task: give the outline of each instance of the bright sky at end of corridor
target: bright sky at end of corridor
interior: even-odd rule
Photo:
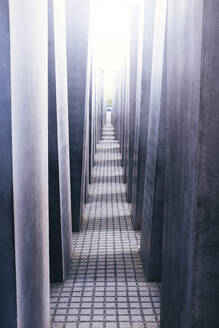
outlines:
[[[92,12],[91,21],[92,37],[93,55],[95,66],[101,69],[106,70],[118,70],[121,66],[128,51],[129,31],[129,14],[130,0],[91,0],[92,7],[91,8]]]
[[[100,70],[104,71],[104,93],[107,100],[113,97],[115,82],[118,71],[123,67],[129,53],[130,18],[130,12],[131,4],[138,4],[142,6],[143,0],[91,0],[91,26],[92,52],[92,64],[94,69]]]

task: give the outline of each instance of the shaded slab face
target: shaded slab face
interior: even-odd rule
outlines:
[[[130,40],[131,47],[130,56],[130,86],[129,93],[130,91],[129,114],[129,133],[128,137],[129,143],[129,149],[127,165],[127,198],[130,203],[132,200],[132,190],[133,168],[134,145],[135,123],[136,100],[137,82],[137,75],[138,59],[139,25],[139,5],[133,5],[131,9],[131,17]]]
[[[218,280],[219,268],[219,226],[218,222],[219,210],[218,196],[219,192],[219,184],[218,175],[219,159],[218,155],[219,129],[218,92],[214,92],[219,88],[218,59],[219,44],[218,36],[219,3],[215,1],[204,1],[192,3],[186,0],[177,4],[173,1],[169,1],[168,5],[167,46],[167,78],[166,82],[167,102],[167,118],[169,123],[167,138],[167,157],[165,217],[162,290],[161,327],[198,328],[219,326],[218,300],[219,296],[219,284]]]
[[[123,67],[121,74],[121,80],[120,95],[121,99],[120,116],[120,144],[122,156],[122,164],[124,167],[125,161],[125,151],[124,147],[125,143],[125,133],[124,135],[125,128],[124,124],[125,120],[125,88],[124,73],[124,69]],[[112,115],[115,110],[115,105],[113,108]],[[112,120],[113,122],[113,119]]]
[[[138,165],[138,158],[139,140],[139,136],[140,114],[141,105],[142,85],[142,67],[143,50],[144,24],[144,11],[141,7],[139,17],[139,30],[138,55],[137,72],[136,93],[136,97],[135,120],[134,134],[133,165],[132,188],[132,218],[133,228],[136,230],[140,230],[141,226],[141,220],[138,221],[136,218],[136,208],[139,204],[137,206],[137,187]]]
[[[91,74],[89,96],[89,176],[88,183],[90,184],[92,180],[92,176],[93,160],[93,142],[94,144],[93,137],[93,92],[92,87],[93,89],[92,69],[91,71]]]
[[[124,141],[125,139],[124,146],[124,183],[126,183],[127,185],[128,180],[128,176],[129,168],[128,170],[129,151],[129,105],[130,99],[129,94],[130,84],[129,79],[130,81],[129,66],[129,58],[127,58],[127,60],[125,64],[125,75],[124,80],[125,78],[124,94],[125,92],[124,101],[124,108],[125,113],[124,122]]]
[[[17,327],[30,328],[30,322],[32,326],[45,328],[49,327],[49,268],[48,191],[48,122],[47,118],[48,110],[48,47],[47,28],[48,24],[47,13],[47,5],[44,0],[34,1],[21,1],[11,0],[10,5],[11,85],[12,123],[13,169],[13,185],[14,207],[16,267],[17,297]]]
[[[0,165],[0,219],[1,223],[0,236],[0,288],[1,292],[0,309],[1,325],[4,327],[11,327],[13,328],[17,326],[16,321],[17,316],[16,301],[16,284],[15,261],[14,234],[13,194],[12,161],[11,110],[11,92],[10,61],[10,43],[9,20],[9,7],[8,0],[0,1],[0,64],[0,83],[1,87],[0,98],[0,158],[1,158]]]
[[[89,189],[88,191],[89,177],[89,139],[90,135],[89,134],[89,130],[90,108],[89,109],[90,103],[90,94],[91,72],[91,48],[90,46],[88,50],[87,71],[86,84],[85,105],[85,112],[84,133],[83,155],[82,169],[81,196],[80,204],[81,202],[80,211],[80,217],[82,217],[85,203],[88,201],[88,197]]]
[[[58,0],[50,0],[49,3],[49,83],[49,123],[49,211],[50,233],[50,278],[51,282],[62,282],[66,276],[72,252],[72,233],[71,210],[70,171],[69,150],[68,108],[67,89],[67,69],[66,46],[65,38],[62,37],[65,35],[65,2]]]
[[[148,123],[149,103],[150,97],[151,77],[152,55],[153,44],[154,24],[154,19],[155,1],[151,0],[145,2],[144,17],[144,32],[142,56],[143,56],[142,61],[141,100],[140,108],[139,111],[141,112],[136,114],[139,115],[139,119],[136,119],[135,138],[135,149],[134,151],[137,157],[138,156],[137,160],[138,162],[135,175],[137,180],[136,183],[136,191],[134,187],[132,193],[133,197],[132,216],[134,220],[135,218],[134,226],[137,230],[141,228],[142,220],[143,201],[144,189],[145,174],[146,156],[147,141],[148,131]]]
[[[82,204],[81,192],[82,184],[82,179],[83,149],[85,138],[85,119],[87,114],[85,110],[86,89],[87,73],[88,45],[89,8],[89,0],[75,0],[77,1],[66,0],[67,38],[67,64],[68,86],[69,125],[70,157],[71,192],[72,216],[72,225],[73,231],[78,231],[80,226],[80,215]]]
[[[163,191],[164,179],[164,153],[162,157],[160,149],[162,141],[161,139],[162,130],[166,127],[161,123],[162,114],[161,102],[163,73],[163,64],[165,40],[166,14],[167,2],[162,0],[157,0],[155,7],[154,34],[151,78],[150,101],[149,106],[148,129],[148,136],[146,158],[144,197],[144,201],[142,221],[141,255],[143,260],[146,278],[149,280],[161,280],[161,265],[162,243],[163,215],[163,207],[164,195]]]
[[[95,94],[95,124],[94,128],[95,132],[95,146],[100,141],[102,136],[103,116],[103,75],[102,71],[96,70],[94,74],[95,78],[94,90]]]

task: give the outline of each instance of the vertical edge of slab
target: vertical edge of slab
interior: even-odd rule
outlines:
[[[130,36],[130,84],[129,93],[130,91],[129,98],[130,96],[129,105],[129,132],[128,136],[129,144],[129,149],[127,167],[127,196],[128,202],[132,202],[132,191],[133,169],[134,145],[135,123],[136,100],[137,84],[137,71],[138,59],[139,27],[139,23],[140,9],[139,5],[134,5],[134,3],[131,7],[131,13]]]
[[[61,0],[54,0],[54,19],[55,43],[55,54],[56,76],[57,113],[58,133],[58,144],[59,166],[60,197],[61,203],[61,221],[62,243],[63,269],[64,280],[66,278],[72,256],[72,224],[71,201],[70,169],[69,140],[68,101],[67,72],[67,61],[66,38],[66,8],[65,1]]]
[[[144,29],[145,25],[144,18],[145,14],[144,12],[145,8],[142,6],[140,9],[139,17],[139,21],[138,52],[137,75],[136,94],[136,100],[135,121],[134,134],[133,157],[133,165],[132,188],[132,223],[134,230],[141,230],[141,221],[136,215],[136,207],[141,205],[137,203],[137,196],[138,188],[137,184],[138,176],[138,161],[139,141],[141,112],[142,83],[143,61],[143,52],[144,34],[145,36]],[[145,132],[147,132],[147,128]]]
[[[54,0],[49,0],[48,3],[48,129],[49,151],[49,232],[50,240],[49,244],[50,254],[50,283],[63,282],[63,273],[62,241],[61,222],[61,205],[60,192],[59,169],[58,140],[57,106],[56,97],[56,79],[55,56],[55,47],[54,24]]]
[[[0,240],[0,286],[1,294],[0,311],[1,325],[4,327],[8,327],[17,328],[17,309],[16,302],[17,298],[16,291],[15,249],[14,240],[14,219],[13,196],[13,184],[12,161],[12,142],[11,119],[11,90],[10,43],[9,9],[9,0],[4,0],[0,2],[0,63],[0,83],[1,87],[0,98],[0,138],[1,142],[0,147],[0,202],[0,215],[1,219]]]
[[[80,216],[81,212],[82,171],[83,157],[83,148],[85,140],[85,106],[87,69],[88,47],[89,6],[89,0],[74,0],[76,1],[66,0],[67,51],[67,61],[68,83],[68,95],[69,117],[69,131],[70,153],[71,194],[72,214],[72,227],[73,231],[79,231],[81,222]]]

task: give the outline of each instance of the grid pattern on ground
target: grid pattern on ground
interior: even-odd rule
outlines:
[[[93,182],[90,186],[88,201],[85,207],[81,232],[73,234],[73,258],[67,280],[62,284],[56,284],[51,287],[51,327],[56,328],[141,328],[159,328],[160,296],[159,285],[155,283],[149,283],[145,282],[142,265],[139,254],[140,234],[133,231],[131,220],[131,208],[126,199],[125,188],[123,181],[123,170],[121,166],[121,156],[118,142],[115,140],[113,126],[108,123],[103,130],[103,137],[97,147],[97,153],[95,157],[95,166],[93,170]]]

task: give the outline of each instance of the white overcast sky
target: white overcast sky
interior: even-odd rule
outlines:
[[[129,40],[130,16],[130,3],[136,2],[140,2],[143,0],[91,0],[91,27],[92,47],[94,66],[99,69],[104,70],[105,80],[104,78],[105,86],[105,90],[110,93],[112,92],[116,72],[120,69],[128,52]]]

